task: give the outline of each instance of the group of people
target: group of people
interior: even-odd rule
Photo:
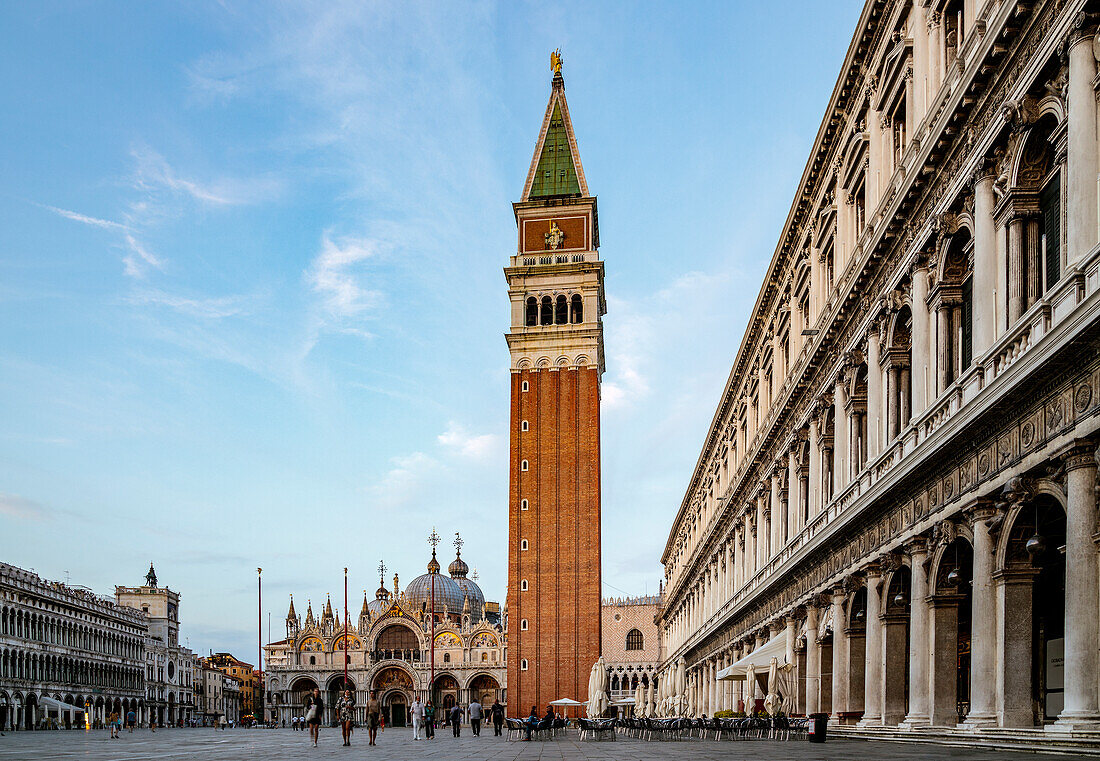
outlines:
[[[313,746],[317,748],[320,727],[324,712],[324,703],[319,689],[315,688],[305,701],[305,716],[292,720],[292,729],[308,728]],[[411,707],[411,714],[413,729],[413,740],[434,739],[436,710],[431,700],[422,703],[418,696]],[[350,746],[355,722],[355,699],[352,691],[345,689],[334,706],[341,729],[344,746]],[[377,745],[377,734],[385,719],[376,692],[372,690],[366,708],[369,745]],[[480,737],[485,710],[476,697],[467,707],[472,733]],[[451,725],[454,737],[460,737],[463,720],[463,711],[461,705],[457,703],[444,713],[444,726]],[[487,710],[496,736],[501,736],[505,717],[504,706],[498,700]]]

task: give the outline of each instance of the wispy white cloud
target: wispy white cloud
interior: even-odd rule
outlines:
[[[494,456],[503,454],[502,444],[502,437],[494,434],[471,434],[462,426],[454,421],[450,421],[447,430],[437,437],[437,441],[447,449],[457,453],[464,457],[479,460],[486,460]]]
[[[12,494],[0,493],[0,516],[24,520],[39,521],[52,519],[52,514],[43,504]]]
[[[429,480],[433,480],[434,475],[443,467],[438,460],[422,452],[417,451],[410,454],[392,458],[390,462],[391,466],[379,480],[367,488],[368,497],[372,507],[385,511],[393,512],[406,509],[414,504]]]
[[[132,235],[128,233],[124,236],[129,252],[123,259],[125,275],[139,278],[145,275],[146,270],[149,266],[159,269],[163,269],[163,261],[154,255],[140,242]]]
[[[165,189],[177,194],[184,194],[201,203],[217,206],[231,206],[252,204],[268,200],[276,196],[281,189],[281,183],[274,178],[264,177],[244,179],[224,177],[208,181],[201,181],[181,175],[162,155],[147,145],[139,144],[132,148],[131,155],[136,164],[133,179],[134,185],[142,191],[155,192]]]
[[[376,255],[378,247],[376,242],[359,238],[334,241],[327,232],[322,238],[321,251],[314,259],[308,271],[308,278],[314,291],[322,297],[326,311],[339,318],[353,317],[376,305],[381,297],[381,293],[365,286],[361,281],[362,274],[356,271],[356,266]]]
[[[209,297],[188,297],[153,289],[139,291],[128,297],[127,302],[134,305],[163,306],[192,317],[214,320],[246,314],[250,311],[252,298],[243,296]]]
[[[57,214],[65,218],[84,224],[105,229],[125,230],[127,227],[120,223],[109,220],[94,217],[70,210],[50,205],[42,204],[40,206]]]

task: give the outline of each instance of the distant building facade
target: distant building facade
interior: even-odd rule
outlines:
[[[238,681],[240,695],[239,716],[243,718],[253,717],[258,721],[265,721],[266,717],[263,711],[264,703],[264,681],[262,673],[254,669],[252,665],[241,660],[228,653],[213,653],[207,660],[211,664]]]
[[[227,673],[225,669],[216,665],[209,659],[200,657],[195,659],[195,709],[194,720],[205,727],[230,721],[238,721],[241,715],[241,684],[239,680]]]
[[[63,721],[71,713],[61,706],[86,707],[94,724],[104,722],[111,713],[140,712],[144,705],[144,640],[148,624],[143,614],[83,588],[46,580],[32,572],[0,562],[0,730],[31,729],[39,726],[49,717]]]
[[[602,623],[602,652],[608,671],[609,693],[612,700],[633,699],[639,685],[646,689],[657,686],[657,671],[660,659],[659,634],[655,619],[659,609],[660,598],[656,595],[626,598],[604,598],[601,609]]]
[[[355,692],[360,722],[365,719],[365,706],[371,690],[377,691],[390,726],[405,726],[408,710],[415,698],[431,696],[436,706],[467,705],[474,696],[487,705],[498,699],[505,703],[507,655],[505,621],[497,604],[487,601],[460,555],[460,550],[444,576],[433,552],[427,571],[401,591],[395,574],[392,593],[382,579],[372,601],[364,594],[362,609],[356,620],[347,623],[347,687]],[[325,722],[334,721],[334,703],[344,687],[345,636],[343,619],[328,600],[319,619],[308,602],[305,620],[296,612],[292,598],[286,621],[286,638],[265,646],[268,719],[289,722],[292,717],[304,715],[304,699],[314,687],[322,691],[326,708]],[[431,680],[433,650],[435,681]],[[434,617],[434,645],[431,634]]]
[[[160,587],[151,563],[145,586],[135,587],[116,586],[115,595],[118,605],[141,611],[147,617],[148,629],[145,639],[145,702],[139,720],[146,724],[153,720],[159,725],[176,725],[189,722],[194,712],[194,694],[192,680],[194,656],[190,649],[179,645],[179,594],[166,587]]]

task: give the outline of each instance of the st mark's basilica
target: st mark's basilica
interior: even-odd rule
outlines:
[[[488,602],[461,554],[461,539],[456,537],[456,556],[444,575],[433,551],[427,570],[401,590],[397,573],[393,577],[393,589],[386,588],[385,567],[381,564],[379,588],[370,600],[364,592],[361,613],[347,624],[347,687],[355,693],[361,723],[370,691],[376,691],[389,726],[404,726],[413,700],[430,696],[436,706],[466,705],[475,697],[486,706],[504,698],[507,619],[498,602]],[[334,720],[333,706],[344,687],[345,628],[342,616],[327,599],[319,619],[308,601],[304,622],[291,600],[286,620],[286,638],[266,645],[268,714],[280,722],[304,714],[304,698],[315,688],[321,689],[326,708],[326,723]],[[434,604],[434,686],[432,679],[432,600]]]

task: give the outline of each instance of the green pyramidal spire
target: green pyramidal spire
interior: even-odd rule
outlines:
[[[531,199],[543,197],[577,195],[581,193],[575,167],[575,163],[561,111],[560,104],[555,103],[550,122],[529,195]]]

